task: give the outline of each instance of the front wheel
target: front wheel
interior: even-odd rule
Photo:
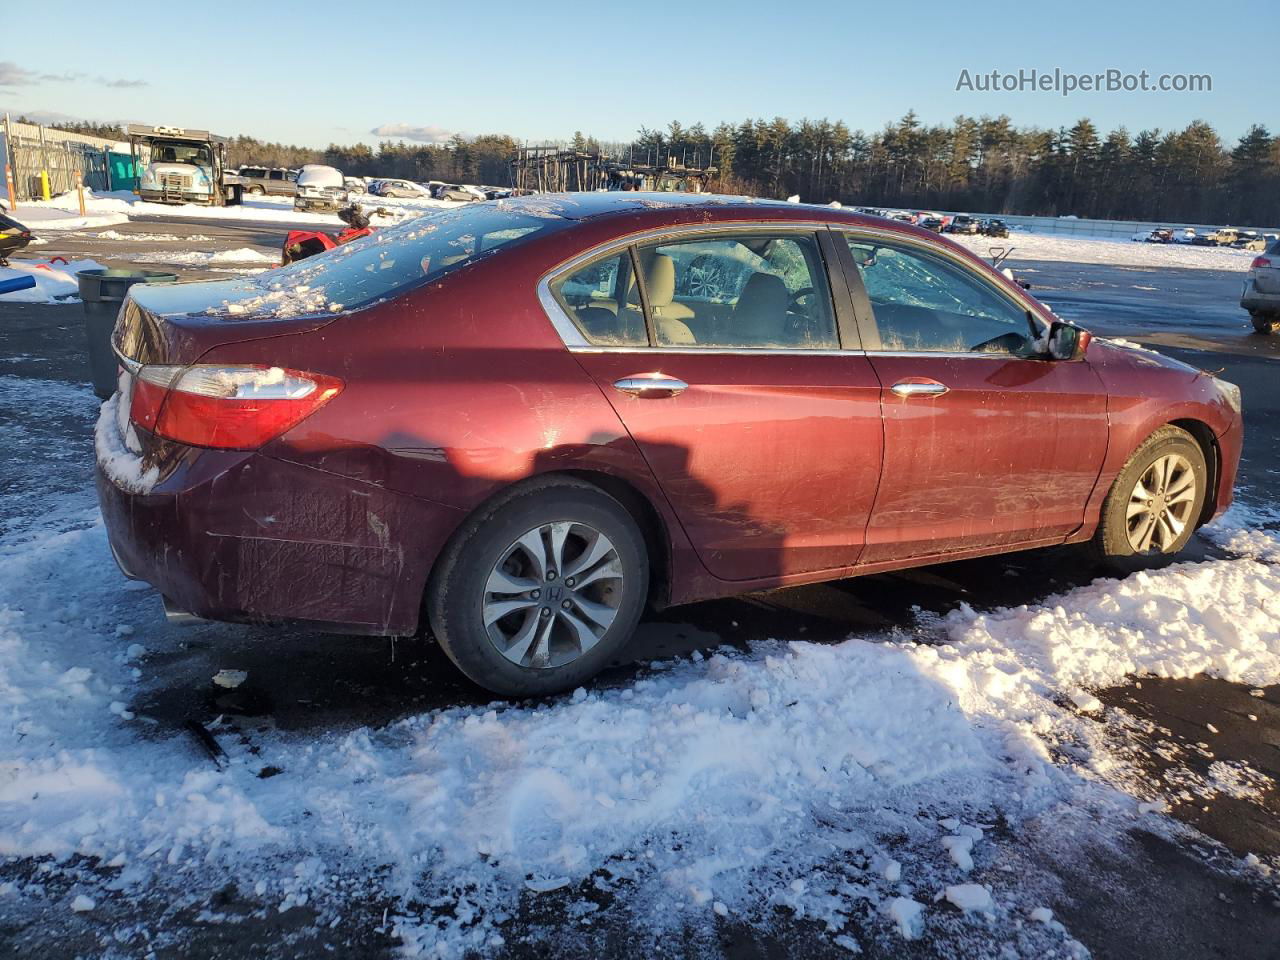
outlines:
[[[1260,334],[1269,335],[1280,329],[1280,316],[1273,314],[1267,314],[1255,311],[1250,313],[1251,322],[1256,332]]]
[[[1101,521],[1093,542],[1095,551],[1107,564],[1123,572],[1139,570],[1158,557],[1180,553],[1194,533],[1207,495],[1207,468],[1204,453],[1194,438],[1179,427],[1168,425],[1154,432],[1133,454],[1114,482],[1103,505]]]
[[[501,499],[467,522],[442,554],[427,589],[427,616],[435,637],[454,664],[476,684],[503,696],[539,696],[574,688],[603,669],[631,638],[648,594],[648,561],[644,538],[626,508],[596,486],[569,478],[556,478],[532,483]]]

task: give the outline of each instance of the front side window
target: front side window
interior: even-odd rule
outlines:
[[[872,307],[882,349],[890,351],[949,352],[978,352],[1027,356],[1034,352],[1031,323],[1027,311],[1012,302],[971,271],[942,257],[917,248],[858,237],[848,237],[849,247]]]
[[[554,281],[551,290],[590,344],[606,346],[647,346],[648,342],[638,289],[635,283],[630,252],[625,249],[619,253],[592,263]]]
[[[836,349],[838,342],[830,292],[816,238],[810,234],[773,235],[754,233],[659,242],[638,247],[637,255],[657,345],[697,348]]]

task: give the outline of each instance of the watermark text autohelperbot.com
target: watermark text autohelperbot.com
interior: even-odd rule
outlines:
[[[1091,73],[1078,73],[1060,70],[1043,71],[1032,68],[1013,71],[972,71],[962,68],[956,83],[955,91],[976,92],[1033,92],[1056,93],[1064,97],[1080,92],[1124,93],[1143,92],[1205,93],[1213,90],[1213,77],[1208,74],[1186,73],[1153,73],[1144,69],[1135,73],[1113,68]]]

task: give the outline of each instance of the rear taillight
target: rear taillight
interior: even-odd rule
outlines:
[[[1250,269],[1255,269],[1268,268],[1272,265],[1271,260],[1264,256],[1259,256],[1252,261]]]
[[[276,367],[256,365],[202,365],[186,366],[145,365],[136,374],[129,416],[134,423],[165,438],[188,445],[225,449],[255,449],[286,432],[342,391],[343,381],[331,376]]]

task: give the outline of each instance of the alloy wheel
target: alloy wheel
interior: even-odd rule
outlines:
[[[1197,496],[1196,475],[1189,461],[1180,454],[1173,453],[1157,458],[1140,476],[1131,493],[1126,514],[1126,527],[1129,544],[1136,553],[1168,552],[1183,533],[1192,519],[1191,514]]]
[[[622,568],[617,549],[607,536],[585,523],[558,520],[527,531],[506,548],[486,579],[481,600],[483,623],[491,643],[508,660],[521,667],[539,669],[562,666],[584,655],[599,642],[617,617],[624,589]]]

